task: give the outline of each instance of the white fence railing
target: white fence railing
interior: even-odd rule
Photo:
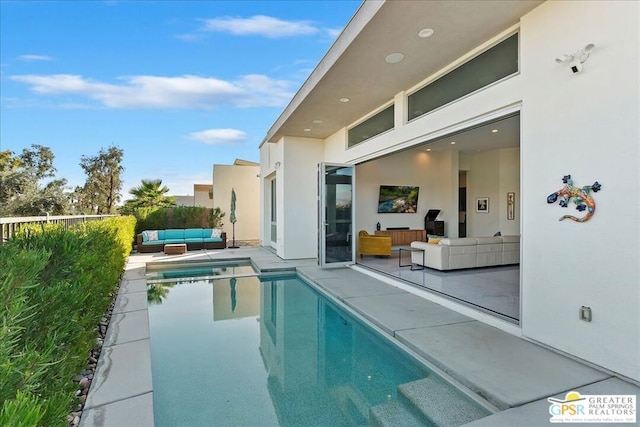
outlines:
[[[105,218],[115,216],[113,215],[78,215],[56,216],[48,216],[16,217],[6,217],[0,218],[0,245],[12,237],[24,226],[28,224],[35,224],[39,223],[46,224],[62,224],[66,230],[67,229],[74,224],[97,220],[101,220]]]

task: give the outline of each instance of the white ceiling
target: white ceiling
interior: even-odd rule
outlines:
[[[454,149],[464,153],[472,153],[492,150],[520,146],[520,115],[516,114],[479,126],[471,128],[461,132],[420,145],[415,148],[422,151],[429,149],[434,152],[451,150]],[[455,145],[450,143],[455,141]]]
[[[268,132],[264,142],[274,142],[286,135],[324,139],[340,129],[349,125],[382,105],[391,101],[396,94],[405,91],[493,37],[519,22],[520,17],[541,4],[544,0],[522,0],[514,1],[492,0],[460,1],[392,0],[388,1],[365,1],[337,40]],[[387,64],[384,57],[397,51],[406,56],[399,64]],[[434,28],[435,34],[428,38],[418,38],[418,32],[425,28]],[[351,102],[343,103],[338,100],[349,97]]]

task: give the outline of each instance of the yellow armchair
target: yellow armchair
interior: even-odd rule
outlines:
[[[358,252],[361,257],[364,255],[374,255],[391,256],[392,240],[390,236],[375,236],[369,235],[367,231],[363,230],[359,231]]]

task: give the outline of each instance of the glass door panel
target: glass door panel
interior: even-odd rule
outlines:
[[[348,165],[321,163],[318,169],[318,215],[319,223],[318,230],[319,254],[318,258],[320,266],[327,267],[336,267],[354,263],[354,241],[353,234],[354,211],[353,206],[355,169],[353,165]]]

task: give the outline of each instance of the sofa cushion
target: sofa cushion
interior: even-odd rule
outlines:
[[[160,240],[164,240],[165,238],[165,230],[158,230],[158,239]]]
[[[159,240],[158,231],[156,230],[150,230],[146,232],[147,234],[147,239],[150,241],[155,241]],[[144,234],[143,236],[143,242],[144,240]]]
[[[203,238],[199,237],[195,238],[186,238],[184,239],[184,243],[203,243]]]
[[[163,240],[157,240],[153,241],[148,241],[144,242],[143,240],[142,244],[143,246],[152,245],[162,245],[166,242]]]
[[[455,246],[468,246],[477,245],[477,239],[475,238],[444,238],[446,239],[442,239],[439,243],[440,245]]]
[[[203,236],[203,229],[199,228],[195,229],[191,228],[192,229],[185,229],[184,232],[184,237],[185,239],[198,238],[200,239],[205,236]]]
[[[503,240],[499,237],[478,237],[474,239],[476,239],[478,245],[487,245],[498,244],[502,244]]]
[[[184,234],[185,230],[183,229],[167,229],[169,230],[165,230],[165,237],[164,235],[165,240],[185,239],[184,238]]]
[[[142,241],[143,243],[149,240],[148,235],[148,231],[144,231],[141,233],[142,239]]]
[[[224,240],[220,237],[214,238],[210,237],[208,238],[203,238],[202,241],[206,243],[207,242],[221,242]]]

